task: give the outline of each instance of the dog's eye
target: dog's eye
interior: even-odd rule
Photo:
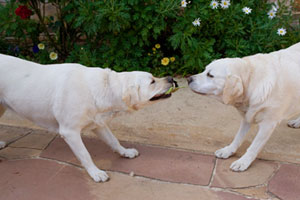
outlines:
[[[155,82],[154,78],[151,83],[152,84],[156,83]]]
[[[214,76],[209,73],[211,72],[208,72],[207,75],[209,78],[214,78]]]

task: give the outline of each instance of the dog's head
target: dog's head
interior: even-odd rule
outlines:
[[[188,83],[190,88],[196,93],[213,97],[225,104],[234,104],[240,101],[243,96],[244,92],[244,88],[242,79],[244,78],[243,74],[243,70],[245,69],[246,64],[244,60],[239,58],[227,58],[225,59],[221,59],[214,61],[207,66],[204,72],[187,78]]]
[[[165,99],[171,96],[171,94],[166,94],[167,91],[176,83],[172,77],[158,78],[152,76],[152,74],[145,72],[136,71],[132,72],[123,72],[119,74],[121,78],[122,90],[122,98],[126,105],[130,108],[135,110],[139,109],[144,106],[159,101],[157,100]]]

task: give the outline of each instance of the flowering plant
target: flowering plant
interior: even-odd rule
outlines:
[[[215,59],[226,57],[240,57],[258,53],[270,52],[283,48],[300,41],[300,29],[298,25],[293,25],[292,6],[288,6],[287,0],[279,0],[277,5],[268,1],[246,0],[172,0],[165,1],[157,0],[146,1],[130,0],[113,1],[109,0],[101,1],[65,0],[61,1],[51,0],[46,1],[30,0],[11,0],[4,5],[0,4],[0,53],[22,56],[40,63],[75,62],[88,66],[108,67],[118,71],[125,71],[140,70],[152,72],[156,75],[193,74],[202,71],[206,65]],[[53,13],[49,14],[46,7],[52,7]]]
[[[28,7],[24,5],[20,5],[18,6],[20,7],[16,8],[15,13],[16,15],[21,17],[21,19],[29,19],[29,18],[33,13],[30,9],[26,8]]]

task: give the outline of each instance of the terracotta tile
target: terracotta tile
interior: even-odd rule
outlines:
[[[0,166],[0,197],[5,197],[5,200],[15,200],[19,199],[26,200],[51,200],[55,199],[60,200],[67,200],[71,199],[82,200],[141,200],[171,200],[194,199],[221,200],[247,200],[242,196],[225,192],[219,192],[194,185],[188,185],[182,184],[161,182],[140,177],[132,177],[119,173],[109,172],[111,179],[105,183],[94,183],[83,170],[71,166],[60,164],[54,161],[34,159],[29,160],[7,161],[3,161]]]
[[[31,129],[15,127],[11,126],[0,125],[0,141],[6,141],[4,142],[8,143],[12,142],[25,135],[31,132],[32,131]]]
[[[29,148],[38,149],[42,150],[46,148],[51,141],[53,140],[56,135],[57,134],[55,134],[45,131],[38,130],[34,130],[33,132],[26,136],[16,141],[9,145],[11,147],[16,147]]]
[[[242,196],[225,192],[219,192],[215,191],[195,185],[180,184],[176,183],[162,182],[154,180],[150,180],[142,177],[131,177],[127,175],[110,172],[109,174],[111,178],[110,181],[104,184],[95,184],[91,183],[90,187],[91,189],[91,193],[100,198],[104,200],[170,200],[250,200]]]
[[[11,159],[20,159],[27,158],[38,157],[40,155],[41,151],[41,150],[34,149],[20,148],[7,147],[1,150],[0,151],[0,157],[2,157],[10,160]]]
[[[132,171],[137,175],[144,176],[167,181],[204,185],[208,185],[212,172],[214,164],[214,157],[195,153],[168,149],[163,148],[124,143],[124,146],[137,148],[140,153],[140,156],[134,159],[121,158],[118,154],[113,153],[108,147],[98,140],[85,138],[84,141],[93,159],[98,167],[102,169],[129,173]],[[42,153],[42,157],[50,158],[72,163],[79,164],[72,152],[63,140],[59,138],[52,142],[48,148]]]
[[[0,172],[1,176],[0,181],[0,199],[5,196],[5,200],[16,200],[20,199],[25,200],[51,200],[55,199],[60,200],[67,200],[71,199],[82,200],[96,199],[89,193],[87,186],[88,175],[84,171],[77,168],[59,164],[52,161],[33,159],[31,160],[3,161],[0,165]]]
[[[236,160],[239,159],[235,157],[226,160],[218,159],[217,162],[216,168],[216,172],[213,178],[212,185],[213,187],[228,188],[241,188],[255,186],[263,184],[267,182],[269,178],[274,172],[277,168],[277,164],[271,162],[259,160],[255,160],[252,164],[249,169],[243,172],[233,172],[230,168],[231,163]]]
[[[297,200],[299,200],[300,194],[300,166],[296,165],[289,164],[285,164],[281,166],[279,170],[274,176],[269,183],[269,191],[277,196],[282,199]]]
[[[271,199],[271,198],[267,191],[267,186],[262,186],[260,187],[254,187],[239,189],[234,189],[233,191],[237,192],[241,194],[257,198],[258,199]]]
[[[239,195],[235,195],[230,193],[224,192],[218,192],[217,195],[218,196],[214,199],[221,200],[255,200],[252,198],[250,198],[246,197],[248,198]]]
[[[56,137],[51,143],[41,154],[40,156],[42,157],[54,159],[59,161],[63,161],[65,162],[74,164],[80,166],[80,163],[76,158],[67,144],[68,143],[65,143],[63,139],[59,137]],[[89,152],[91,153],[90,148],[91,147],[86,145],[86,148],[87,146]],[[99,146],[103,146],[105,145],[101,143]]]

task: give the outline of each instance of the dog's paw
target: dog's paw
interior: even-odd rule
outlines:
[[[247,170],[250,165],[251,165],[252,161],[250,159],[246,159],[242,157],[242,158],[239,159],[232,163],[230,167],[231,169],[232,170],[237,172],[241,172]]]
[[[110,179],[109,178],[109,177],[106,172],[101,170],[97,168],[96,169],[88,170],[88,173],[92,178],[95,182],[104,182]]]
[[[124,149],[124,150],[120,152],[120,155],[123,157],[130,158],[134,158],[138,156],[139,154],[139,153],[136,149],[132,148],[130,149],[129,147],[128,149]]]
[[[3,141],[0,141],[0,149],[4,148],[6,145],[7,144]]]
[[[232,148],[229,147],[231,146],[227,146],[223,148],[218,150],[215,152],[215,156],[218,158],[226,159],[233,155],[235,152]]]
[[[287,127],[294,128],[300,128],[300,120],[298,119],[294,119],[296,120],[292,120],[288,121],[287,125],[289,126]]]

